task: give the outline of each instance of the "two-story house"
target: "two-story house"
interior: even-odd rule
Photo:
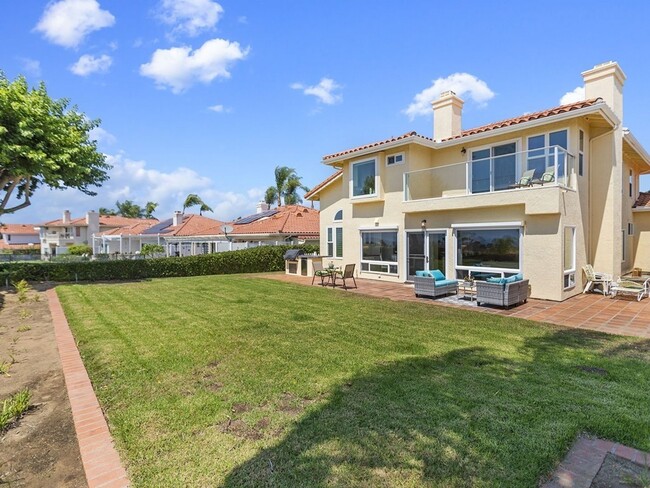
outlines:
[[[34,228],[34,224],[5,224],[0,226],[0,251],[6,251],[10,252],[13,250],[38,249],[39,247],[40,241],[38,233]]]
[[[530,281],[532,297],[561,301],[583,291],[582,266],[590,262],[597,270],[618,276],[630,271],[636,263],[648,263],[650,250],[636,245],[646,237],[638,235],[641,226],[650,232],[647,223],[635,226],[635,222],[650,215],[633,208],[639,197],[639,174],[650,173],[650,156],[623,123],[623,87],[626,77],[618,64],[610,61],[583,73],[586,100],[462,131],[462,100],[452,92],[445,92],[432,105],[434,117],[433,138],[410,133],[325,156],[322,162],[337,171],[306,195],[307,199],[320,201],[321,248],[335,264],[355,263],[361,277],[400,282],[409,281],[418,269],[440,269],[449,277],[508,275],[522,272]]]
[[[83,244],[92,245],[93,235],[103,231],[145,223],[150,226],[158,223],[157,219],[140,219],[117,216],[100,215],[97,211],[88,211],[85,217],[72,218],[69,210],[65,210],[61,219],[46,222],[35,227],[39,232],[41,244],[41,257],[53,256],[67,253],[68,246],[75,244]]]

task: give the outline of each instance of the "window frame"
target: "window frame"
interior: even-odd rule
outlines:
[[[627,260],[627,238],[626,231],[625,229],[621,229],[622,237],[622,262],[626,262]]]
[[[379,174],[378,173],[378,164],[377,157],[373,157],[371,158],[366,158],[355,161],[350,163],[350,198],[354,200],[370,198],[374,198],[378,196],[378,187],[377,182]],[[354,195],[354,167],[357,165],[370,163],[371,161],[374,165],[375,170],[374,173],[374,192],[369,194],[364,194]]]
[[[576,230],[576,226],[570,225],[572,226],[564,226],[563,229],[562,239],[563,245],[563,289],[566,290],[576,287],[575,273],[576,275],[576,255],[577,249]],[[572,231],[571,240],[571,266],[567,268],[567,263],[565,262],[566,252],[565,246],[566,244],[566,231],[570,229]]]
[[[343,258],[343,226],[327,226],[326,231],[327,257],[339,259]],[[337,234],[337,230],[341,232],[340,239]],[[339,243],[341,252],[339,256],[337,253],[339,248]],[[330,253],[330,245],[332,250]]]
[[[365,228],[359,230],[360,242],[360,251],[359,255],[360,259],[360,270],[364,272],[397,276],[399,275],[399,230],[394,227],[382,228],[379,227],[375,228]],[[364,233],[395,233],[396,257],[396,261],[385,261],[369,260],[363,259]],[[385,267],[386,271],[381,271],[369,269],[373,266],[378,267]]]
[[[492,193],[499,191],[505,191],[507,188],[496,190],[494,188],[494,159],[509,155],[493,156],[493,148],[507,145],[515,143],[515,152],[510,154],[515,155],[515,182],[521,178],[521,163],[520,156],[522,144],[522,137],[511,139],[500,141],[485,145],[469,148],[467,151],[467,163],[468,167],[467,174],[467,187],[471,195],[477,194]],[[490,163],[489,176],[489,190],[482,192],[473,192],[473,163],[472,156],[474,152],[489,150],[490,154],[487,158],[482,158],[475,161],[484,161],[488,158]]]
[[[406,157],[405,152],[400,152],[388,154],[386,156],[386,167],[391,167],[405,164]],[[389,160],[391,157],[396,158],[399,156],[403,157],[402,158],[401,162],[397,162],[389,163]]]
[[[333,218],[333,222],[342,222],[343,220],[343,209],[338,209],[340,210],[336,211]],[[337,218],[337,215],[338,217],[340,213],[340,218]]]
[[[568,158],[571,154],[569,150],[571,138],[571,131],[569,127],[564,127],[555,130],[551,130],[534,134],[528,135],[525,138],[525,144],[526,148],[523,152],[526,154],[524,164],[525,162],[525,167],[522,163],[522,167],[528,168],[528,160],[529,158],[528,153],[531,151],[538,151],[543,150],[544,152],[543,156],[537,156],[537,158],[543,157],[547,159],[551,156],[550,149],[550,135],[560,132],[566,132],[567,147],[563,148],[567,154],[567,158],[565,158],[564,166],[565,178],[567,177],[568,163]],[[540,136],[544,136],[544,146],[539,149],[528,149],[529,138],[538,137]],[[561,176],[556,174],[554,183],[558,183]]]
[[[583,130],[579,129],[578,153],[578,175],[583,177],[584,173],[584,150],[585,134]]]
[[[466,271],[470,275],[474,272],[484,272],[498,274],[502,277],[506,274],[515,274],[523,272],[524,260],[523,248],[524,228],[523,224],[514,224],[493,222],[495,223],[483,223],[475,225],[471,224],[459,226],[452,226],[453,234],[453,248],[454,270],[458,276],[458,271]],[[458,231],[464,231],[468,230],[472,231],[481,230],[510,230],[515,229],[519,230],[519,241],[518,245],[519,259],[519,268],[482,267],[458,265]]]

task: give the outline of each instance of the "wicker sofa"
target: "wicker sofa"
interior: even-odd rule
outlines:
[[[437,297],[450,294],[456,294],[458,290],[458,280],[449,280],[438,270],[434,270],[432,271],[417,271],[414,280],[415,293],[416,297]]]
[[[508,307],[526,302],[528,297],[528,290],[529,280],[521,280],[504,283],[480,281],[476,281],[476,295],[477,305],[486,304]]]

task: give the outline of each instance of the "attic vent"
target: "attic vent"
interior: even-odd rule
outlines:
[[[298,212],[296,215],[296,217],[302,217],[302,213]]]

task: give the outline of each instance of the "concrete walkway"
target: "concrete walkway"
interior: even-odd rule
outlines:
[[[89,488],[120,488],[129,486],[129,480],[115,448],[114,443],[83,363],[57,295],[55,289],[53,288],[46,291],[53,322],[56,340],[60,356],[82,460]]]
[[[563,302],[529,299],[527,303],[512,308],[508,310],[490,306],[477,306],[475,302],[470,302],[455,296],[437,299],[415,298],[413,285],[385,282],[377,280],[357,279],[358,289],[351,288],[346,292],[403,301],[408,301],[455,307],[460,307],[482,312],[521,318],[569,327],[593,330],[608,333],[650,338],[650,299],[646,298],[639,302],[630,297],[609,298],[593,293],[579,295]],[[280,273],[269,273],[255,276],[304,285],[311,285],[311,278]],[[312,286],[321,286],[318,278]],[[343,292],[338,286],[333,292]]]

